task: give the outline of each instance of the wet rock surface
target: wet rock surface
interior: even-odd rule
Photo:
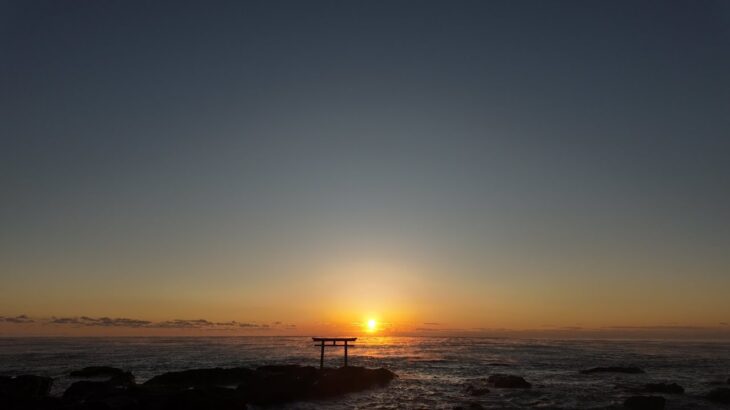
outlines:
[[[254,370],[246,368],[229,368],[200,369],[167,373],[154,377],[143,384],[118,383],[114,380],[127,372],[98,368],[73,372],[79,377],[110,377],[107,381],[81,380],[73,383],[60,398],[48,396],[53,379],[35,376],[0,377],[0,408],[11,410],[30,409],[98,410],[109,409],[142,409],[146,410],[199,409],[245,409],[247,403],[266,405],[291,401],[329,398],[348,393],[386,385],[398,376],[386,369],[370,369],[359,367],[328,369],[292,365],[288,366],[264,366]]]
[[[627,398],[624,402],[624,407],[628,409],[637,410],[663,410],[666,404],[666,400],[660,396],[634,396]]]
[[[730,388],[726,388],[722,387],[723,388],[716,388],[710,391],[705,397],[709,400],[720,403],[730,404]]]
[[[684,394],[684,388],[676,383],[649,383],[644,386],[644,391],[652,393],[678,394]]]
[[[499,388],[531,388],[532,385],[520,376],[505,374],[495,374],[487,377],[487,382],[492,386]]]
[[[458,405],[454,407],[454,410],[481,410],[485,408],[479,403],[477,402],[470,402],[462,405]]]

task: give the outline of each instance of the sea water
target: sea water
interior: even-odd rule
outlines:
[[[730,345],[726,342],[560,340],[543,340],[433,337],[367,337],[359,339],[349,351],[350,365],[389,368],[400,377],[387,387],[351,394],[330,400],[291,403],[280,407],[290,409],[338,409],[342,408],[409,409],[449,409],[465,403],[478,402],[486,408],[502,409],[525,408],[563,408],[567,409],[618,408],[626,397],[633,395],[647,382],[676,382],[686,389],[685,395],[665,395],[668,409],[726,409],[701,397],[711,389],[725,384],[730,374]],[[163,372],[212,367],[253,367],[270,364],[319,365],[319,350],[308,337],[125,337],[121,338],[0,338],[0,375],[32,374],[49,376],[55,379],[52,394],[59,394],[74,381],[67,376],[70,371],[93,365],[109,365],[131,371],[140,383]],[[470,397],[465,390],[465,385],[495,373],[506,373],[522,376],[533,385],[533,389],[495,389],[480,397]],[[597,366],[636,366],[645,370],[646,374],[581,374],[580,370]],[[325,366],[342,366],[343,353],[341,348],[327,348]]]

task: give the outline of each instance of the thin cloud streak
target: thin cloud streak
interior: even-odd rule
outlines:
[[[53,326],[123,328],[146,329],[191,329],[214,330],[234,330],[239,329],[265,331],[279,329],[295,329],[297,325],[276,321],[271,323],[239,322],[234,320],[228,321],[216,322],[205,319],[177,319],[153,322],[153,321],[121,317],[117,318],[107,317],[76,316],[72,317],[55,317],[33,319],[24,314],[16,316],[0,316],[0,323],[17,324],[37,324]]]
[[[35,321],[27,316],[25,315],[17,315],[19,316],[9,317],[0,316],[0,322],[10,323],[17,324],[26,324],[35,323]]]

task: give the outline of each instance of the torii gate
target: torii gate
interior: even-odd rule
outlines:
[[[354,337],[346,338],[334,338],[316,337],[312,337],[314,342],[321,342],[315,345],[321,347],[320,369],[322,369],[324,364],[324,356],[325,346],[344,346],[344,367],[348,367],[348,342],[353,342],[358,339]],[[344,344],[337,344],[337,342],[344,342]],[[325,344],[332,341],[332,344]]]

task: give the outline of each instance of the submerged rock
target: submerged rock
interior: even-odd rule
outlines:
[[[613,373],[636,374],[641,374],[646,373],[642,369],[635,367],[625,367],[612,366],[608,367],[596,367],[579,371],[583,374],[604,373]]]
[[[645,385],[644,391],[649,392],[657,393],[676,394],[684,394],[684,388],[676,383],[650,383]]]
[[[459,405],[454,407],[454,410],[483,410],[484,408],[480,403],[476,402],[470,402],[463,405]]]
[[[705,397],[710,400],[721,403],[730,403],[730,388],[726,388],[722,387],[723,388],[716,388],[710,391]]]
[[[465,388],[466,393],[472,396],[481,396],[490,392],[488,388],[481,386],[467,385],[466,390]]]
[[[636,410],[663,410],[666,404],[666,400],[660,396],[634,396],[627,398],[624,402],[624,407],[629,409]]]
[[[500,388],[531,388],[531,384],[524,379],[523,377],[514,375],[504,374],[495,374],[488,377],[487,382],[495,387]]]

